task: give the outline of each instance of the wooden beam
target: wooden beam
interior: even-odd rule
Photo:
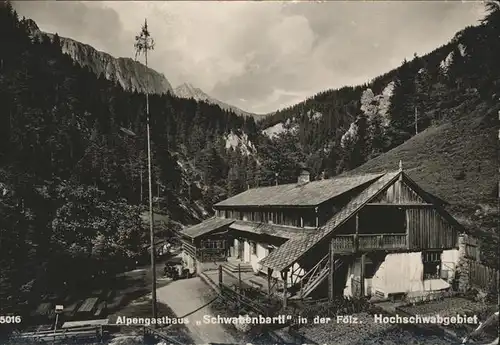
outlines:
[[[294,270],[293,266],[291,267],[290,278],[292,282],[292,286],[293,285],[297,282],[296,281],[298,274],[295,274],[300,271],[301,268],[300,265],[297,264],[297,266]]]
[[[406,234],[406,249],[410,250],[410,232],[409,223],[408,219],[410,218],[410,213],[407,209],[405,212],[406,222],[405,220]]]
[[[353,247],[353,252],[355,252],[358,250],[359,246],[359,212],[357,212],[355,216],[355,231]]]
[[[272,274],[273,270],[270,268],[268,268],[267,271],[267,275],[268,291],[268,295],[271,296],[271,288]]]
[[[241,265],[242,264],[238,263],[238,287],[240,294],[241,292],[242,287],[241,270]]]
[[[334,271],[335,267],[334,252],[335,254],[333,241],[330,242],[329,251],[329,269],[328,284],[329,290],[328,289],[329,296],[328,294],[329,300],[330,302],[334,300]]]
[[[366,255],[364,252],[361,256],[361,264],[360,283],[360,289],[361,297],[365,296],[365,267]]]
[[[396,188],[397,198],[397,202],[400,203],[402,198],[402,192],[403,174],[400,174],[397,183],[396,181],[397,190]]]
[[[241,272],[241,268],[239,263],[238,265],[238,307],[241,308],[241,301],[242,287]]]
[[[219,282],[219,287],[221,287],[223,282],[222,269],[222,265],[219,265],[218,270],[219,275],[218,276],[219,280],[218,278]]]
[[[283,307],[286,308],[287,306],[287,271],[283,271],[285,272],[282,272],[282,276],[284,284],[283,293]]]
[[[358,235],[359,233],[359,213],[356,213],[355,218],[355,234]]]
[[[388,206],[407,207],[432,207],[436,205],[429,203],[369,203],[365,206]]]

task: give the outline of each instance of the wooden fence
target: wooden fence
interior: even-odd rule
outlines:
[[[498,292],[499,290],[499,271],[475,261],[470,261],[469,274],[469,284],[473,287],[484,289],[488,290],[493,289]]]
[[[181,345],[186,343],[185,339],[182,339],[168,333],[167,330],[157,329],[143,325],[132,326],[118,325],[107,325],[89,326],[84,326],[72,327],[68,329],[64,329],[17,333],[13,334],[2,344],[9,345],[49,344],[59,344],[63,345],[68,344],[96,344],[98,343],[103,344],[112,338],[112,333],[126,333],[131,330],[141,330],[145,343],[151,343],[164,342],[173,345]]]
[[[499,271],[493,268],[487,266],[481,263],[482,256],[481,253],[481,241],[478,239],[471,236],[465,236],[464,241],[465,257],[467,262],[466,269],[466,280],[471,287],[491,292],[496,291],[498,294],[499,288]]]
[[[219,286],[222,296],[226,299],[238,304],[241,310],[250,311],[262,315],[267,316],[267,310],[263,306],[251,299],[245,295],[244,291],[236,291],[239,290],[237,287],[232,288],[224,284],[220,284]]]
[[[466,236],[464,239],[465,251],[465,257],[472,260],[480,261],[481,259],[480,247],[480,243],[477,239],[470,236]]]

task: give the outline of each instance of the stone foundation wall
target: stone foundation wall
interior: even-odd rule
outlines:
[[[469,289],[470,285],[469,277],[470,267],[469,261],[466,257],[466,235],[459,235],[459,257],[457,269],[457,273],[455,278],[456,280],[456,285],[458,285],[458,291],[463,292],[467,291]]]

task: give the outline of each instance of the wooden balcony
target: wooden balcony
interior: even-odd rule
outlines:
[[[202,262],[211,262],[224,261],[227,257],[226,253],[226,249],[220,248],[202,248],[198,250],[197,255],[198,253],[197,258]]]
[[[183,240],[182,247],[183,251],[188,254],[192,257],[203,262],[207,262],[220,261],[225,260],[227,250],[222,246],[218,248],[210,248],[204,247],[205,243],[203,243],[201,248],[197,248],[197,247]]]
[[[356,235],[339,235],[333,238],[333,247],[336,253],[341,253],[368,252],[382,250],[398,250],[407,249],[407,239],[406,234],[360,234]]]

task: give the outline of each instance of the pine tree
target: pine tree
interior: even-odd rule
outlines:
[[[389,138],[389,149],[399,145],[411,137],[412,127],[412,120],[414,117],[415,97],[415,83],[413,77],[412,70],[409,63],[405,60],[398,71],[398,79],[396,80],[394,90],[390,100],[389,114],[391,119],[387,134]]]
[[[366,159],[369,160],[379,155],[384,152],[387,146],[384,129],[382,125],[382,120],[378,114],[371,117],[369,121],[367,130],[368,134],[368,148],[367,152]]]
[[[229,170],[229,172],[227,178],[227,193],[229,197],[233,196],[241,192],[242,191],[242,187],[240,181],[239,171],[238,167],[234,166],[232,166]]]

